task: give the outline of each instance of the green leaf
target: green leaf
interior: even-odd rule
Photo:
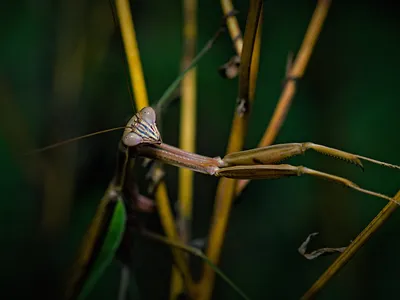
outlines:
[[[79,300],[83,300],[90,292],[98,280],[105,270],[107,266],[111,263],[120,244],[125,229],[126,219],[126,213],[124,205],[122,199],[118,197],[118,200],[110,202],[107,207],[112,210],[111,219],[108,223],[108,230],[105,235],[102,245],[92,267],[90,267],[90,273],[87,279],[84,284],[81,292],[78,298]]]
[[[80,246],[73,265],[69,272],[66,285],[64,291],[64,300],[83,299],[87,296],[106,268],[111,262],[114,257],[122,239],[125,230],[126,218],[125,206],[120,194],[116,192],[112,184],[106,192],[99,205]]]

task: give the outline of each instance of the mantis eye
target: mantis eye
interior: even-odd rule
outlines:
[[[133,147],[141,143],[142,143],[143,139],[140,136],[133,132],[126,134],[123,138],[123,142],[126,146],[131,147]]]
[[[156,114],[153,108],[149,107],[145,107],[140,111],[140,115],[142,119],[143,119],[150,124],[155,124],[156,120]]]

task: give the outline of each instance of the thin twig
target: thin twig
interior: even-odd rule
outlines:
[[[165,244],[170,246],[171,248],[174,247],[178,248],[190,254],[198,257],[210,265],[219,276],[229,285],[244,299],[250,300],[249,297],[237,286],[215,265],[214,265],[202,251],[198,249],[179,242],[169,240],[169,239],[159,235],[146,230],[143,230],[139,232],[146,237]]]
[[[252,99],[248,97],[255,94],[250,91],[250,80],[251,68],[255,68],[251,64],[254,51],[260,51],[254,47],[258,25],[261,26],[259,21],[262,8],[262,1],[256,0],[252,0],[250,6],[246,26],[241,64],[239,78],[239,100],[245,104],[245,112],[236,110],[231,130],[227,153],[238,151],[242,149],[247,129],[247,125],[249,117],[249,111]],[[212,225],[209,237],[209,245],[206,254],[213,264],[217,264],[219,259],[226,229],[230,210],[235,189],[235,180],[221,179],[217,188],[216,198]],[[214,270],[205,264],[202,280],[197,287],[198,297],[202,300],[210,299],[211,297],[215,276]]]
[[[302,78],[316,42],[325,20],[330,6],[331,0],[319,0],[309,25],[296,59],[291,69],[287,75],[286,82],[283,90],[279,99],[273,115],[264,135],[259,143],[259,147],[271,145],[274,141],[282,126],[285,119],[293,98],[296,92],[296,81],[301,78]],[[237,187],[237,194],[240,194],[249,181],[247,180],[239,180]]]
[[[130,279],[130,270],[128,266],[124,265],[121,268],[121,274],[119,290],[118,295],[118,300],[125,300],[130,298],[128,298]]]
[[[301,299],[310,299],[314,298],[321,289],[325,286],[327,282],[345,266],[356,253],[371,237],[389,218],[392,214],[399,206],[395,203],[390,201],[368,225],[356,238],[337,259],[320,277],[303,296]],[[400,201],[400,191],[398,191],[394,198],[396,201]]]
[[[179,75],[169,87],[165,91],[158,101],[155,108],[156,112],[162,112],[162,108],[166,105],[171,95],[175,90],[186,74],[188,72],[197,65],[200,60],[212,47],[217,40],[224,29],[223,27],[219,27],[214,36],[210,39],[193,59],[190,63]]]

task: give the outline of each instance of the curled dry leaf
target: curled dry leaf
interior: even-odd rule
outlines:
[[[307,249],[307,247],[309,243],[313,237],[319,234],[320,233],[316,232],[308,235],[308,236],[298,249],[299,253],[307,259],[312,260],[322,255],[325,255],[339,252],[340,253],[344,252],[344,250],[348,247],[332,248],[321,248],[313,251],[309,253],[306,253]]]

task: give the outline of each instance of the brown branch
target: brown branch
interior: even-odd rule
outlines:
[[[259,47],[255,47],[257,28],[261,26],[260,19],[262,7],[262,1],[256,0],[251,0],[246,25],[243,50],[239,78],[239,89],[238,98],[241,110],[236,110],[233,122],[227,151],[228,153],[238,151],[242,149],[247,129],[251,103],[254,99],[249,97],[254,95],[251,89],[255,87],[254,82],[249,82],[255,78],[251,75],[252,71],[253,53],[259,51]],[[222,178],[217,188],[213,219],[209,237],[208,248],[206,254],[213,264],[217,264],[220,256],[225,233],[227,227],[230,210],[234,194],[236,181],[230,179]],[[197,287],[198,299],[210,299],[215,279],[215,275],[214,270],[205,264],[202,279]]]
[[[313,49],[323,25],[329,9],[331,1],[329,0],[319,0],[309,25],[303,41],[295,61],[287,75],[286,82],[270,122],[259,144],[260,147],[271,145],[274,141],[282,126],[285,119],[293,98],[296,92],[296,81],[302,77],[312,53]],[[237,187],[237,194],[240,194],[250,180],[239,180]]]

